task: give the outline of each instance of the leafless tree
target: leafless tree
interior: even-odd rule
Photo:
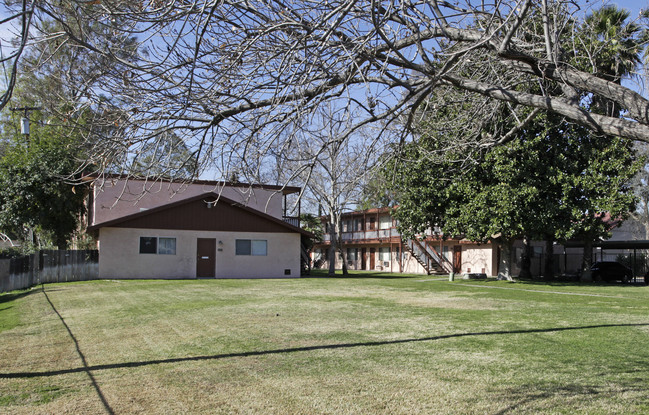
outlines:
[[[0,106],[7,105],[21,52],[32,43],[45,41],[29,29],[45,19],[63,20],[59,38],[114,63],[87,101],[107,114],[107,136],[92,141],[95,166],[116,158],[115,153],[136,152],[166,129],[183,139],[205,169],[230,172],[235,164],[261,155],[267,148],[298,140],[304,136],[293,126],[303,126],[321,106],[332,104],[355,115],[354,122],[337,140],[344,140],[369,123],[387,126],[396,123],[407,126],[433,90],[442,87],[461,91],[473,100],[484,100],[487,107],[496,105],[517,123],[510,131],[495,131],[485,138],[495,143],[508,139],[529,120],[519,110],[523,108],[552,112],[602,133],[649,142],[649,100],[632,89],[599,77],[588,65],[574,66],[569,63],[576,50],[586,51],[582,59],[595,59],[575,33],[584,16],[578,1],[566,0],[441,1],[437,0],[378,1],[374,0],[141,0],[71,0],[64,2],[26,0],[5,2],[8,17],[2,23],[13,26],[17,39],[11,52],[2,58],[11,73]],[[624,118],[591,112],[586,101],[596,96],[615,102],[624,110]],[[138,54],[136,60],[121,57],[118,39],[135,38]],[[86,33],[82,22],[90,22],[105,28],[99,33]],[[101,110],[102,96],[111,98],[114,107]]]
[[[298,128],[300,138],[276,157],[282,161],[280,175],[285,182],[295,181],[306,184],[303,199],[312,209],[323,210],[328,217],[326,232],[329,236],[329,275],[335,275],[336,252],[341,256],[343,273],[347,275],[346,254],[342,247],[342,216],[344,212],[352,210],[359,202],[362,196],[362,185],[368,181],[377,165],[382,149],[376,146],[382,142],[375,138],[374,132],[367,127],[356,132],[353,137],[346,138],[347,131],[353,124],[354,116],[345,109],[339,109],[329,106],[319,110],[309,123]]]

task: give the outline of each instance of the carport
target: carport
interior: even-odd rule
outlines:
[[[593,249],[599,248],[598,250],[593,252],[593,260],[604,260],[605,252],[607,250],[621,250],[628,251],[631,256],[631,267],[633,271],[634,278],[634,282],[636,282],[638,276],[644,276],[645,273],[649,271],[648,265],[645,260],[643,269],[638,267],[638,251],[649,251],[649,240],[629,240],[625,241],[598,241],[593,243]],[[565,248],[584,248],[584,242],[572,241],[564,244]]]

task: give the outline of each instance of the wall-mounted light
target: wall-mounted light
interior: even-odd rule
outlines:
[[[223,244],[223,243],[220,239],[218,242],[218,245],[222,246]]]

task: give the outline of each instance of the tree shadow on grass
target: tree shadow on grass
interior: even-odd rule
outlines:
[[[0,378],[24,378],[49,377],[74,373],[87,372],[102,399],[103,397],[90,372],[105,370],[127,368],[135,368],[153,365],[218,360],[232,358],[273,355],[326,350],[346,349],[350,348],[383,346],[441,340],[455,338],[481,336],[545,333],[620,327],[640,327],[649,326],[649,323],[629,323],[627,324],[608,324],[581,326],[534,329],[473,332],[451,334],[418,338],[413,338],[379,341],[374,341],[320,345],[268,350],[241,352],[199,356],[170,358],[135,362],[129,362],[88,366],[84,357],[82,357],[83,367],[39,372],[24,372],[0,373]]]
[[[80,348],[78,341],[72,332],[70,328],[62,316],[51,301],[45,290],[44,286],[42,286],[42,292],[53,310],[60,320],[68,333],[74,344],[77,352],[82,362],[83,366],[82,368],[77,368],[76,372],[85,372],[89,378],[93,386],[107,413],[114,414],[113,410],[106,399],[99,386],[92,372],[92,370],[88,365],[85,357]]]
[[[319,269],[313,269],[309,275],[302,275],[301,278],[320,278],[343,279],[362,279],[366,278],[370,279],[406,279],[428,277],[426,274],[400,274],[388,272],[366,271],[362,271],[350,270],[348,275],[343,275],[341,271],[337,270],[335,276],[329,276],[327,270]]]
[[[546,400],[556,398],[563,400],[570,398],[581,397],[587,401],[591,401],[596,398],[610,401],[621,395],[629,393],[644,394],[646,389],[643,384],[633,383],[630,381],[625,381],[619,383],[602,385],[572,383],[561,385],[548,384],[546,385],[530,384],[508,389],[495,399],[504,402],[513,402],[492,415],[505,415],[511,413],[518,413],[522,410],[542,412],[542,409],[532,408],[524,408],[537,401]]]
[[[0,304],[1,304],[13,301],[30,295],[35,293],[40,292],[40,290],[30,289],[22,291],[7,293],[0,293]]]
[[[558,287],[614,287],[635,288],[646,287],[643,281],[638,281],[629,283],[625,283],[616,281],[606,282],[592,282],[570,281],[564,281],[556,279],[557,280],[517,280],[517,282],[524,285]]]

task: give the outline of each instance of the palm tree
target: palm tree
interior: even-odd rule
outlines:
[[[630,15],[629,11],[619,8],[615,5],[607,5],[587,16],[584,22],[585,36],[583,45],[586,50],[585,56],[591,69],[595,75],[620,85],[623,78],[634,75],[636,69],[642,62],[642,57],[649,31],[635,23],[627,21]],[[595,109],[608,115],[620,115],[621,109],[617,104],[599,97],[594,97],[591,105]]]

